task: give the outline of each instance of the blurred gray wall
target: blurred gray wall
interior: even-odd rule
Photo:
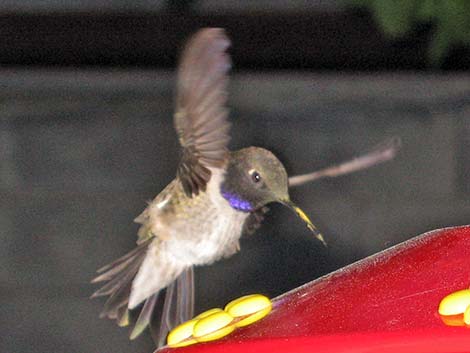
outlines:
[[[137,226],[131,221],[174,176],[178,160],[178,147],[172,125],[173,74],[155,71],[4,70],[0,71],[0,285],[0,352],[111,352],[115,353],[150,352],[153,348],[149,335],[132,342],[127,339],[128,331],[97,317],[104,301],[87,299],[96,287],[89,284],[95,270],[130,250],[134,245]],[[255,235],[243,239],[241,253],[210,267],[197,268],[197,311],[222,305],[231,299],[248,293],[259,292],[273,297],[359,259],[426,231],[441,227],[470,223],[470,156],[470,75],[438,75],[388,74],[376,75],[285,73],[272,72],[265,74],[235,74],[231,87],[230,101],[234,149],[250,145],[264,146],[278,154],[292,175],[318,169],[356,156],[391,136],[401,136],[404,146],[395,161],[348,176],[315,182],[292,190],[292,197],[311,217],[324,234],[330,246],[323,248],[288,210],[274,204],[263,226]]]

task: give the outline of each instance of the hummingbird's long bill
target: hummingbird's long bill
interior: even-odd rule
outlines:
[[[314,235],[318,240],[322,242],[325,247],[327,246],[326,242],[323,237],[321,233],[319,231],[313,224],[309,218],[302,209],[301,209],[290,200],[282,200],[284,201],[280,202],[289,208],[297,214],[306,224],[308,228],[312,231]]]

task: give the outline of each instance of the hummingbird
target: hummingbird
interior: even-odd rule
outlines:
[[[270,151],[260,147],[248,147],[233,152],[228,149],[230,123],[228,119],[227,97],[228,73],[231,67],[231,61],[227,51],[231,43],[222,28],[206,28],[199,31],[191,38],[183,51],[178,70],[175,103],[174,124],[181,147],[181,160],[174,179],[155,197],[134,221],[140,224],[136,248],[124,256],[98,270],[99,275],[91,282],[107,282],[91,297],[108,296],[100,316],[116,320],[119,326],[130,325],[130,311],[140,308],[140,312],[130,335],[131,339],[137,338],[150,324],[160,302],[160,324],[153,336],[157,346],[163,345],[167,334],[173,327],[192,318],[194,314],[194,267],[211,264],[220,259],[229,257],[240,250],[240,237],[246,233],[252,233],[260,226],[269,203],[278,202],[293,210],[303,221],[317,239],[324,243],[323,237],[304,212],[289,198],[289,180],[287,172],[280,160]],[[297,185],[317,177],[305,175],[292,181]]]

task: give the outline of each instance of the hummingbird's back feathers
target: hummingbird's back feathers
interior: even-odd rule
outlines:
[[[161,237],[159,230],[161,223],[162,214],[167,214],[174,211],[174,205],[178,203],[178,199],[184,197],[181,184],[177,179],[175,179],[167,185],[153,200],[148,202],[148,205],[141,214],[134,219],[134,223],[142,224],[138,231],[138,236],[137,245],[156,236],[158,233]]]
[[[230,138],[229,134],[230,124],[227,119],[228,111],[226,104],[227,99],[228,71],[231,65],[229,56],[226,51],[230,43],[223,30],[218,28],[209,28],[200,31],[190,39],[183,53],[178,72],[178,77],[176,101],[176,111],[174,117],[174,124],[183,150],[182,159],[177,173],[183,185],[184,191],[188,196],[197,195],[200,191],[205,189],[211,175],[209,168],[221,168],[224,164],[227,157],[227,145]]]

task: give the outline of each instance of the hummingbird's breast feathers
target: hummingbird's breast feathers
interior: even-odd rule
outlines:
[[[129,300],[129,308],[133,308],[154,293],[167,286],[179,276],[182,271],[196,265],[210,264],[221,258],[230,256],[239,250],[239,241],[248,213],[235,210],[220,193],[220,186],[224,178],[224,170],[215,168],[211,169],[212,177],[205,191],[191,197],[185,193],[180,180],[176,178],[155,198],[135,221],[142,224],[139,230],[139,238],[138,243],[150,242],[146,255],[132,284],[132,289]]]
[[[205,191],[191,197],[186,194],[179,179],[174,180],[155,198],[135,221],[142,224],[139,233],[139,242],[152,237],[158,238],[160,242],[159,251],[168,251],[176,260],[188,265],[208,264],[218,259],[232,254],[237,251],[239,247],[238,242],[242,232],[243,225],[249,214],[235,210],[220,193],[220,186],[224,178],[224,171],[217,168],[211,168],[212,177]]]

